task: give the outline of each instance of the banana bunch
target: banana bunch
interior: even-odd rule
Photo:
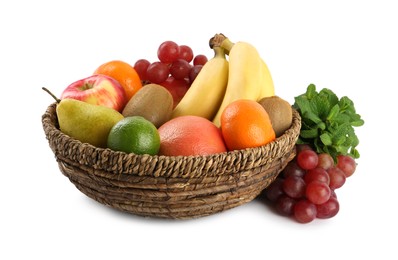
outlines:
[[[194,115],[201,116],[213,121],[215,125],[220,126],[220,121],[221,115],[227,105],[238,99],[260,100],[261,98],[275,95],[273,81],[269,70],[266,64],[262,59],[255,47],[249,43],[240,41],[235,43],[231,42],[228,38],[221,34],[216,34],[210,41],[210,46],[215,50],[215,56],[206,63],[201,70],[185,95],[173,111],[172,117],[184,115]],[[225,59],[228,54],[229,60]]]
[[[212,121],[224,97],[228,81],[228,76],[229,64],[226,58],[224,49],[220,47],[213,47],[215,54],[213,58],[206,62],[186,93],[182,99],[175,108],[172,113],[172,118],[185,115],[194,115],[204,117]]]
[[[274,95],[274,84],[269,70],[265,62],[263,61],[255,47],[249,43],[240,41],[235,43],[231,42],[228,38],[221,34],[217,34],[213,39],[214,46],[220,46],[225,49],[229,56],[229,71],[227,88],[222,102],[213,120],[216,125],[220,127],[220,118],[222,113],[226,106],[236,100],[241,99],[260,100],[261,98]]]

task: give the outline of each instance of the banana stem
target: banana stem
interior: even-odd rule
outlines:
[[[215,57],[220,58],[225,58],[225,52],[224,48],[215,46],[213,47],[214,53],[214,57],[217,58]]]
[[[209,44],[211,48],[220,47],[222,47],[224,50],[225,54],[227,54],[227,56],[234,45],[235,44],[231,41],[224,35],[220,33],[221,34],[216,34],[215,36],[211,38]]]

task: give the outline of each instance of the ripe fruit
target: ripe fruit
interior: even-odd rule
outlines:
[[[56,111],[60,129],[63,133],[84,143],[88,143],[94,146],[103,148],[106,147],[107,139],[109,133],[112,127],[118,122],[123,119],[123,116],[115,110],[107,107],[90,104],[79,100],[66,98],[62,100],[57,104]]]
[[[161,85],[167,89],[171,94],[173,98],[173,108],[175,108],[180,101],[188,90],[190,86],[189,80],[185,79],[175,79],[174,77],[170,76],[169,76],[166,81],[163,82],[159,85]]]
[[[156,127],[160,126],[171,118],[171,116],[173,105],[173,98],[169,91],[163,87],[159,85],[151,83],[146,85],[137,92],[129,101],[124,108],[122,112],[123,116],[127,117],[130,116],[141,116],[153,123]]]
[[[87,103],[95,105],[100,105],[114,109],[120,112],[123,108],[127,101],[126,98],[125,92],[121,85],[114,79],[104,75],[95,75],[77,81],[69,85],[63,92],[61,96],[61,100],[63,99],[70,98],[86,102]]]
[[[141,80],[138,74],[134,68],[129,64],[123,61],[118,60],[114,60],[105,63],[99,66],[94,72],[94,74],[100,74],[109,76],[113,78],[118,81],[125,91],[126,97],[127,102],[142,86]]]
[[[158,58],[162,63],[169,64],[176,60],[179,56],[179,45],[176,43],[172,41],[164,41],[159,47],[157,53]]]
[[[182,156],[199,155],[207,155],[226,152],[226,148],[222,137],[220,129],[215,126],[211,121],[202,117],[194,116],[181,116],[170,120],[165,123],[158,129],[161,141],[159,154],[162,155],[173,156],[184,155]]]
[[[151,122],[140,116],[130,116],[132,117],[127,117],[121,120],[113,126],[109,133],[107,141],[107,147],[113,150],[118,151],[122,151],[127,153],[144,154],[155,155],[158,153],[160,145],[160,139],[159,134],[155,126]]]
[[[346,155],[338,155],[337,158],[337,167],[343,171],[346,177],[349,177],[355,172],[356,166],[355,160],[350,156]]]
[[[277,96],[272,96],[268,97],[264,97],[257,102],[262,105],[264,109],[268,112],[272,123],[272,125],[277,137],[281,136],[287,129],[289,129],[292,123],[292,108],[290,104],[285,100]]]
[[[324,219],[333,217],[339,212],[339,204],[335,191],[345,183],[346,177],[343,171],[331,160],[331,156],[325,153],[316,154],[310,145],[296,144],[297,156],[291,161],[290,161],[282,172],[264,191],[267,199],[273,203],[277,212],[282,215],[291,216],[301,223],[307,223],[316,218]],[[316,161],[318,161],[316,168],[312,168]],[[304,170],[300,165],[310,168]],[[313,153],[318,157],[316,160]],[[348,163],[352,166],[352,161]],[[300,157],[301,165],[299,162]]]
[[[226,106],[221,116],[221,128],[224,139],[229,150],[235,150],[256,147],[264,145],[274,140],[275,138],[275,134],[268,114],[259,103],[253,100],[240,99],[233,102]]]

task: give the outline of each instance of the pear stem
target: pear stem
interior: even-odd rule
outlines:
[[[56,97],[53,93],[46,88],[44,87],[41,88],[54,98],[57,103],[59,103],[62,101],[60,99]]]

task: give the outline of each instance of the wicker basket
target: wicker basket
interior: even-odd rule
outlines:
[[[62,133],[59,129],[56,113],[56,103],[52,103],[42,117],[43,128],[50,147],[54,153],[61,172],[83,193],[89,197],[101,203],[120,210],[143,216],[182,219],[186,219],[206,216],[232,208],[249,202],[257,196],[273,181],[295,154],[295,144],[300,131],[301,121],[299,114],[293,110],[293,122],[291,128],[283,135],[267,145],[256,148],[241,150],[206,156],[171,157],[128,154],[100,148],[78,141]]]

